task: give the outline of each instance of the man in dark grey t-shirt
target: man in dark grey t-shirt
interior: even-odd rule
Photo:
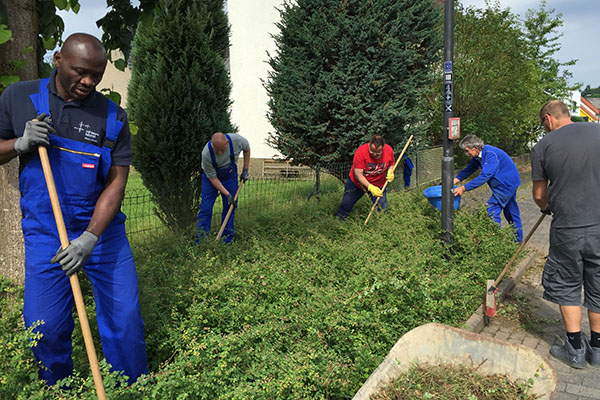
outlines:
[[[533,190],[533,199],[543,212],[553,215],[550,233],[550,248],[543,274],[544,298],[559,305],[566,331],[565,345],[551,347],[550,354],[575,368],[585,368],[586,359],[592,366],[600,366],[600,208],[597,203],[600,198],[600,124],[588,123],[572,123],[567,105],[554,99],[543,106],[539,115],[541,123],[548,133],[532,148],[531,155]],[[583,285],[584,291],[584,305],[588,310],[591,332],[590,340],[581,334],[581,290]]]

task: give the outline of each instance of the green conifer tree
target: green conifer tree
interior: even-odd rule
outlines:
[[[302,0],[292,1],[286,0],[280,12],[279,34],[275,36],[278,52],[268,60],[272,69],[265,85],[270,96],[268,117],[274,129],[267,142],[292,162],[312,166],[316,164],[349,161],[357,147],[368,140],[374,134],[381,134],[391,146],[402,145],[418,125],[419,113],[416,106],[422,90],[431,80],[432,63],[441,61],[441,8],[436,6],[434,0]]]
[[[228,46],[229,28],[222,0],[166,0],[161,2],[150,21],[142,21],[137,29],[132,55],[132,75],[128,90],[128,107],[129,115],[138,127],[137,134],[132,136],[133,164],[142,176],[144,184],[150,191],[158,207],[157,213],[162,220],[175,231],[188,233],[193,229],[199,207],[201,188],[201,153],[204,146],[215,131],[232,132],[229,109],[231,86],[223,58]]]

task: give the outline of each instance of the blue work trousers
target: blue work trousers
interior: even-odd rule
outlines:
[[[487,211],[489,216],[499,225],[501,225],[501,220],[500,213],[503,212],[507,222],[514,225],[515,231],[515,238],[520,244],[523,240],[523,234],[522,223],[520,215],[520,212],[515,193],[508,201],[504,207],[493,194],[487,202]]]
[[[85,265],[84,269],[92,285],[95,300],[97,321],[104,355],[115,371],[121,371],[129,377],[128,382],[132,383],[141,375],[147,373],[147,360],[145,351],[144,326],[141,316],[139,301],[137,276],[131,251],[125,236],[124,226],[121,231],[105,232]],[[58,264],[50,264],[49,260],[53,255],[59,245],[58,241],[52,244],[53,251],[46,251],[48,246],[40,246],[39,241],[32,245],[26,237],[25,299],[23,313],[26,326],[31,326],[39,320],[43,324],[34,330],[42,334],[42,338],[32,349],[37,360],[42,362],[43,366],[39,371],[40,378],[46,380],[49,385],[54,385],[57,380],[69,376],[73,370],[71,337],[74,329],[74,322],[72,314],[73,296],[69,279]],[[106,258],[118,260],[113,263],[106,263]]]
[[[348,177],[345,184],[343,197],[341,203],[338,208],[336,215],[340,220],[344,220],[348,216],[355,204],[365,193],[365,191],[355,185],[353,181]],[[378,211],[387,209],[387,186],[382,196],[379,200],[378,205]],[[367,192],[373,204],[377,201],[377,197],[374,196]]]
[[[220,193],[212,184],[204,173],[202,176],[202,186],[200,210],[197,217],[197,229],[196,242],[203,238],[207,237],[210,231],[213,211],[213,207],[217,197]],[[222,240],[226,243],[230,243],[234,237],[234,222],[235,212],[237,207],[234,207],[222,235]],[[233,173],[228,177],[220,180],[223,185],[233,197],[237,191],[239,183],[238,184],[237,173]],[[221,194],[223,206],[221,224],[224,220],[229,208],[227,201],[227,197]]]

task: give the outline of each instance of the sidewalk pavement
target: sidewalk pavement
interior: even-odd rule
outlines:
[[[481,334],[532,348],[539,352],[557,370],[558,382],[555,400],[578,400],[600,399],[600,368],[593,368],[588,363],[585,369],[574,369],[555,359],[549,353],[550,346],[564,343],[565,332],[558,305],[542,299],[543,289],[541,282],[542,271],[549,244],[549,231],[551,219],[546,216],[524,249],[534,254],[534,262],[525,270],[521,276],[513,277],[515,284],[504,303],[498,305],[498,315],[492,318],[490,324],[482,329]],[[540,215],[539,207],[531,199],[531,181],[528,168],[524,168],[521,172],[523,182],[517,195],[523,224],[524,235],[528,234]],[[587,316],[587,310],[583,307],[582,318],[582,332],[589,337],[589,324]],[[502,313],[502,307],[510,308],[511,303],[520,318],[510,317],[510,312]],[[480,199],[485,196],[484,190],[490,190],[482,187],[476,197]]]

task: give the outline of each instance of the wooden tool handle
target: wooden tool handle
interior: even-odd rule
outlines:
[[[503,269],[498,277],[494,282],[493,286],[496,287],[499,283],[512,264],[520,253],[540,224],[546,215],[545,213],[542,213],[533,227],[521,244],[515,253]]]
[[[217,241],[219,241],[224,231],[226,225],[233,211],[234,205],[232,204],[229,208],[229,209],[217,235],[216,240]],[[241,188],[244,182],[243,180],[239,185],[235,195],[234,198],[234,204],[236,200],[237,201]]]
[[[93,341],[89,323],[87,316],[78,278],[76,272],[69,277],[77,311],[80,321],[86,349],[98,397],[99,400],[106,400],[106,396]],[[62,249],[66,249],[69,245],[69,241],[60,205],[46,147],[38,146],[38,150],[49,194],[61,244]]]

